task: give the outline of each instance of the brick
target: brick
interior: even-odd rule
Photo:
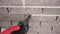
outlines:
[[[26,0],[25,2],[26,4],[24,5],[29,6],[42,6],[43,4],[43,0]]]
[[[22,0],[0,0],[0,6],[21,6],[22,4]]]
[[[30,20],[31,21],[54,21],[56,17],[54,16],[32,16]]]
[[[0,7],[0,14],[7,14],[7,9],[3,7]]]
[[[60,32],[52,32],[54,33],[50,33],[53,34],[60,34]]]
[[[9,8],[10,12],[10,14],[40,14],[42,12],[41,8]]]
[[[24,15],[16,14],[12,14],[10,15],[13,22],[14,21],[19,21],[23,19],[24,19]]]
[[[30,14],[41,14],[42,11],[41,8],[25,8],[25,13]]]
[[[52,32],[52,34],[60,34],[60,24],[59,26],[55,26]]]
[[[50,32],[41,32],[38,34],[50,34]]]
[[[51,21],[53,22],[49,21],[51,22],[41,22],[41,28],[40,32],[44,32],[44,31],[47,32],[47,31],[51,33],[52,34],[59,34],[60,30],[60,25],[58,21]],[[53,30],[51,32],[51,28],[53,27]],[[42,30],[43,31],[41,31],[41,30]]]
[[[29,22],[29,26],[31,27],[38,28],[40,27],[39,23],[41,22]]]
[[[56,26],[58,27],[54,27],[53,32],[60,32],[60,27]]]
[[[25,9],[23,8],[9,8],[9,9],[10,12],[8,13],[13,14],[23,14]]]
[[[60,16],[58,16],[57,21],[60,21]]]
[[[26,34],[38,34],[36,32],[34,33],[29,32],[29,33]]]
[[[10,20],[15,21],[19,21],[23,19],[24,19],[24,15],[14,14],[9,14],[11,15],[7,14],[5,15],[0,15],[0,20],[3,21],[12,21]]]
[[[11,16],[6,14],[4,15],[0,15],[0,20],[3,21],[10,21],[12,19],[10,18]]]
[[[13,14],[12,13],[11,18],[13,25],[17,25],[18,24],[20,20],[24,20],[24,18],[25,20],[24,15],[20,14]]]
[[[39,22],[29,22],[29,29],[28,33],[36,33],[40,31],[40,27]]]
[[[46,21],[42,22],[41,21],[41,25],[40,30],[41,28],[40,32],[48,32],[53,34],[53,33],[57,32],[57,34],[60,30],[60,25],[58,21],[49,21],[51,22],[48,21],[44,22]],[[53,28],[51,31],[52,26]]]
[[[45,34],[43,33],[47,34],[51,32],[50,28],[51,29],[52,28],[40,26],[39,23],[41,22],[29,22],[30,29],[29,29],[28,33],[32,33],[38,34],[39,31],[39,34]],[[36,32],[37,32],[38,33],[36,33]]]
[[[7,26],[11,26],[11,22],[7,21],[0,21],[2,27]]]
[[[60,24],[58,22],[58,24],[54,26],[53,31],[54,32],[55,32],[59,33],[60,31]]]
[[[60,0],[43,0],[43,6],[60,6],[60,1],[59,3]]]
[[[60,8],[44,8],[43,10],[43,14],[47,14],[54,15],[60,15]]]
[[[49,21],[45,22],[46,21],[43,22],[42,20],[41,25],[43,27],[49,27],[49,28],[53,26],[54,22],[47,22]]]
[[[41,26],[40,29],[39,33],[42,34],[43,33],[44,34],[45,33],[46,34],[51,32],[51,28],[49,27],[45,27]]]
[[[39,32],[40,29],[38,28],[29,28],[29,29],[28,33],[32,33]]]
[[[55,27],[59,26],[59,22],[57,21],[45,21],[43,22],[42,20],[41,25],[43,27]]]

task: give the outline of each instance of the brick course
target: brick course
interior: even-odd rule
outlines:
[[[22,0],[0,0],[0,6],[19,6],[23,5],[22,2]]]
[[[4,29],[13,25],[16,25],[20,22],[18,21],[25,19],[23,18],[27,18],[28,14],[36,14],[36,15],[31,17],[29,21],[29,28],[30,26],[28,33],[26,34],[60,34],[60,8],[57,6],[60,6],[60,3],[59,2],[60,0],[4,0],[0,0],[0,24],[2,28],[3,29]],[[55,6],[57,7],[59,8],[55,8]],[[43,8],[43,6],[44,6],[44,7]],[[48,8],[48,6],[49,6],[49,7]],[[54,7],[51,7],[52,6]],[[38,14],[38,15],[37,16],[37,14]]]

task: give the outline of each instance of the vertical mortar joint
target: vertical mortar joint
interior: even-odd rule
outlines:
[[[51,31],[53,31],[53,27],[51,27]]]
[[[9,13],[9,8],[8,7],[6,8],[8,13]]]
[[[41,26],[41,20],[39,25]]]
[[[42,8],[42,12],[40,13],[43,13],[43,9],[45,8]]]
[[[39,34],[39,32],[36,33]]]
[[[57,15],[55,21],[56,19],[57,21],[58,17]]]
[[[12,20],[11,21],[11,25],[13,25]]]

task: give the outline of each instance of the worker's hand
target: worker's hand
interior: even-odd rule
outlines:
[[[16,31],[20,29],[21,28],[17,25],[13,26],[12,26],[8,28],[2,32],[0,33],[3,34],[10,34],[14,31]]]

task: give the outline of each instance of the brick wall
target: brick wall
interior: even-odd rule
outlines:
[[[29,22],[29,26],[30,26],[29,30],[27,34],[60,34],[60,6],[59,8],[60,4],[60,0],[0,0],[0,24],[2,29],[4,29],[11,26],[12,25],[17,25],[19,21],[23,18],[26,18],[27,16],[27,14],[31,14],[32,16]]]

